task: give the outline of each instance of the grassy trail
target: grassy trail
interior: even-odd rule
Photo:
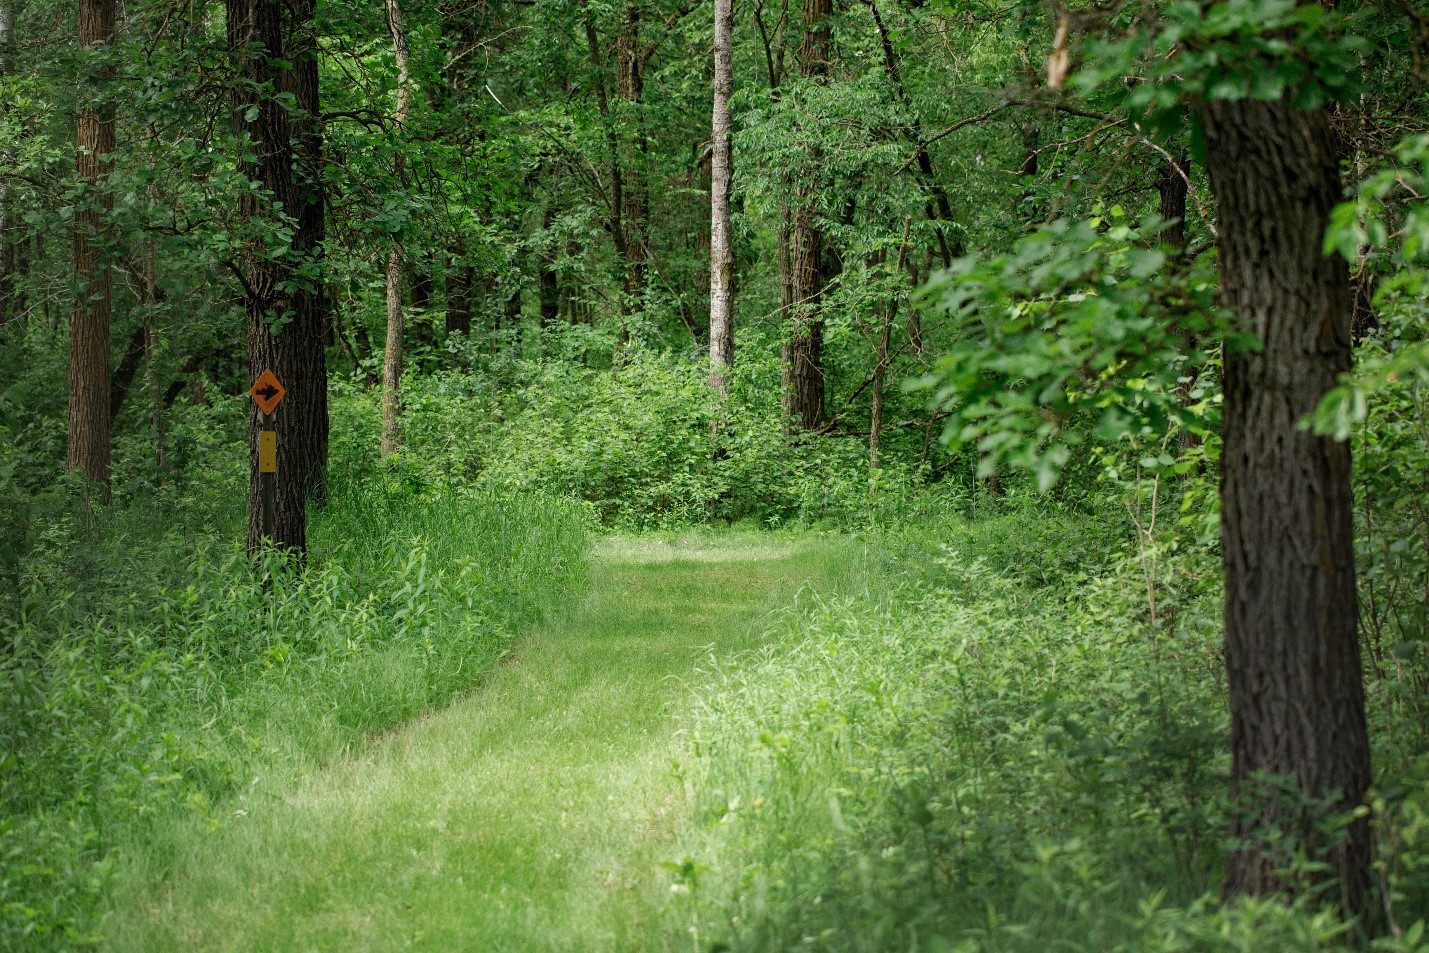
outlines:
[[[861,561],[850,546],[812,539],[792,541],[751,534],[605,542],[594,553],[590,590],[577,606],[519,642],[511,658],[472,696],[379,740],[364,753],[306,777],[289,790],[245,799],[246,814],[209,833],[194,823],[166,832],[135,859],[103,925],[110,949],[124,950],[627,950],[649,946],[658,933],[652,906],[655,875],[689,809],[685,784],[671,767],[685,704],[700,688],[702,660],[757,646],[770,614],[792,603],[802,588],[826,591],[852,583]]]

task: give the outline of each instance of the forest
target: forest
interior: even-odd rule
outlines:
[[[1429,953],[1429,5],[1405,0],[0,0],[0,949],[1039,953],[1364,950]]]

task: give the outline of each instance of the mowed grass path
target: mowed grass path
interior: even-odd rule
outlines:
[[[703,688],[702,663],[758,646],[772,614],[794,603],[801,590],[828,591],[857,583],[863,561],[852,543],[815,538],[712,534],[674,538],[611,539],[595,548],[589,591],[574,608],[519,641],[509,659],[468,698],[373,742],[363,753],[302,778],[288,790],[248,798],[231,809],[249,812],[210,832],[194,821],[161,831],[131,858],[102,927],[115,950],[584,951],[688,946],[688,937],[660,937],[656,875],[690,809],[687,786],[672,767],[688,703]]]

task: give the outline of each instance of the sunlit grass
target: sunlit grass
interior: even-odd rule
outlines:
[[[111,949],[298,950],[625,950],[663,936],[650,899],[666,852],[690,817],[692,792],[680,767],[682,729],[710,658],[729,658],[762,644],[773,616],[809,587],[825,590],[860,586],[866,561],[855,544],[808,537],[704,534],[615,538],[596,547],[587,596],[515,644],[509,657],[479,690],[450,707],[383,736],[366,750],[269,790],[261,783],[234,798],[217,830],[193,820],[162,825],[144,846],[129,852],[103,925]]]

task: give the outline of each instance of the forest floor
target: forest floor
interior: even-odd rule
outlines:
[[[848,542],[826,537],[704,532],[696,535],[606,539],[593,552],[589,589],[570,609],[518,640],[511,655],[483,685],[457,703],[377,739],[364,751],[295,780],[288,790],[248,796],[228,807],[234,817],[213,829],[194,818],[158,828],[151,843],[129,853],[102,926],[109,948],[120,950],[624,950],[690,942],[661,934],[657,875],[691,809],[690,786],[677,765],[686,711],[712,677],[705,662],[760,647],[776,614],[808,591],[827,593],[857,580],[861,564]]]

